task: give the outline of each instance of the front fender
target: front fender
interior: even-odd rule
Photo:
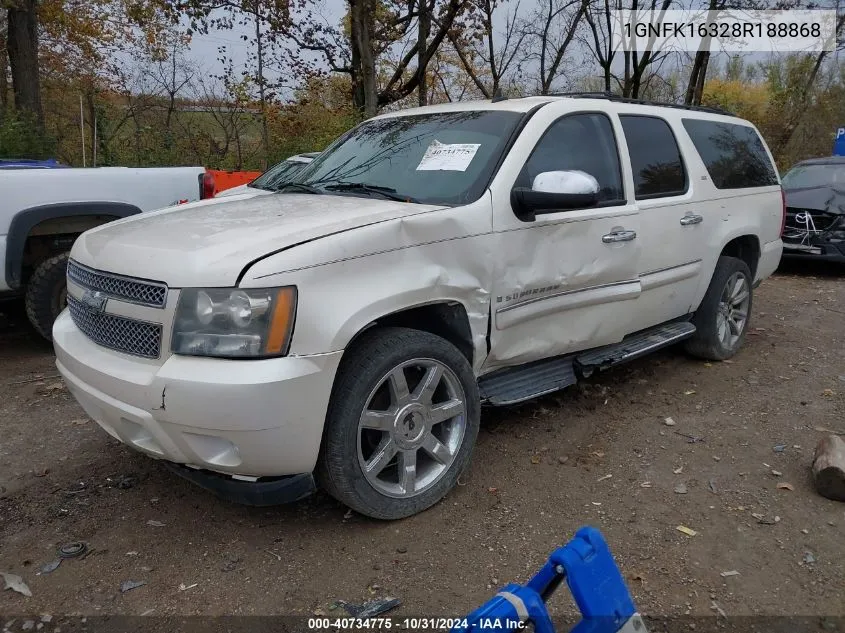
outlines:
[[[80,216],[105,216],[114,219],[127,217],[141,212],[140,208],[125,203],[96,201],[92,202],[58,203],[32,207],[19,212],[12,218],[6,238],[5,267],[5,281],[10,288],[16,289],[20,287],[22,279],[21,271],[25,246],[27,238],[34,227],[44,221],[58,218]]]
[[[343,350],[358,332],[380,318],[406,309],[435,303],[452,302],[462,304],[467,314],[472,336],[476,362],[485,358],[493,256],[490,207],[486,197],[477,203],[389,221],[322,238],[261,260],[246,272],[240,285],[246,287],[296,285],[298,289],[297,317],[291,345],[291,354],[316,354]]]

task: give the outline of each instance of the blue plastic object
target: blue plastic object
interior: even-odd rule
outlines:
[[[622,576],[601,533],[593,527],[582,527],[570,542],[554,551],[541,569],[523,586],[516,584],[507,585],[494,597],[469,615],[461,625],[453,629],[453,633],[480,633],[484,631],[521,631],[529,620],[537,633],[556,633],[545,603],[564,579],[582,616],[572,633],[617,633],[632,623],[631,629],[645,633],[645,627],[640,619]]]
[[[839,127],[836,132],[833,151],[833,156],[841,156],[845,155],[845,127]]]
[[[66,166],[55,159],[45,159],[47,160],[24,159],[0,159],[0,169],[43,169],[66,168]]]

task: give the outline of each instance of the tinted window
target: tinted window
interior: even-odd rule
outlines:
[[[606,204],[610,202],[620,202],[624,200],[617,147],[611,124],[608,118],[601,114],[592,113],[565,116],[552,124],[538,143],[524,167],[515,185],[530,188],[535,177],[542,172],[566,170],[581,170],[595,177],[600,186],[599,199]]]
[[[348,189],[349,185],[364,185],[391,190],[395,195],[411,198],[418,202],[432,204],[464,204],[474,201],[482,195],[512,133],[524,114],[518,112],[477,110],[391,117],[366,121],[343,136],[295,176],[297,181],[334,195],[369,195],[361,189]]]
[[[635,187],[635,195],[638,199],[679,195],[687,190],[687,179],[679,148],[672,131],[667,122],[660,118],[643,116],[620,116],[627,144],[632,167]]]
[[[703,120],[684,119],[683,123],[706,167],[715,186],[720,189],[759,187],[778,184],[774,168],[756,131],[751,127],[742,125]]]

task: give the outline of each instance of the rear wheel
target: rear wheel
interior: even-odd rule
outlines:
[[[25,301],[27,317],[32,325],[41,336],[48,340],[52,340],[52,324],[67,304],[67,295],[66,272],[69,253],[63,253],[41,262],[37,267],[27,283]]]
[[[326,427],[317,475],[322,487],[334,497],[362,514],[380,519],[398,519],[420,512],[437,502],[451,490],[468,464],[479,426],[480,406],[476,382],[468,361],[459,350],[446,340],[428,333],[404,328],[387,328],[364,335],[348,354],[341,365],[327,416]]]
[[[718,262],[706,294],[693,319],[697,329],[695,336],[687,341],[686,348],[688,352],[698,357],[710,360],[725,360],[735,355],[744,341],[750,320],[752,305],[752,278],[747,264],[738,258],[722,256]]]

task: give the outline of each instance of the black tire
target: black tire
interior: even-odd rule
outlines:
[[[27,316],[31,324],[41,336],[48,340],[52,340],[52,327],[55,320],[66,305],[66,273],[69,254],[63,253],[39,263],[27,284],[25,302]]]
[[[364,334],[344,356],[336,377],[328,410],[316,475],[319,485],[333,497],[361,514],[378,519],[395,520],[421,512],[441,500],[454,486],[469,464],[480,424],[480,404],[477,384],[471,367],[465,356],[450,342],[429,333],[411,329],[391,327],[375,329]],[[452,371],[451,379],[463,389],[465,407],[462,421],[453,422],[464,427],[460,445],[455,448],[453,462],[432,483],[413,496],[394,498],[378,490],[368,480],[359,461],[359,421],[369,398],[393,369],[413,359],[433,360]],[[396,460],[397,478],[399,470],[397,454]]]
[[[686,342],[686,351],[696,357],[708,360],[724,360],[733,357],[743,344],[751,319],[753,301],[752,278],[748,265],[741,259],[721,255],[718,261],[708,289],[692,320],[697,329],[696,334]],[[724,309],[723,294],[728,283],[736,274],[744,277],[748,295],[747,307],[744,311],[746,315],[738,336],[727,343],[719,333],[719,315]]]

